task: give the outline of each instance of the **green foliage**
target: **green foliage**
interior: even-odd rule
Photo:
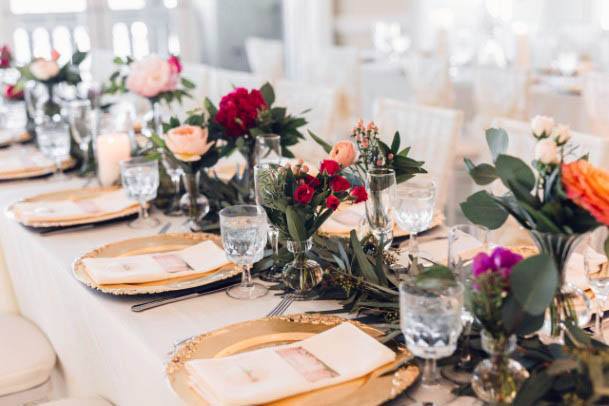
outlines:
[[[87,56],[87,52],[83,52],[76,50],[67,63],[60,67],[58,74],[55,76],[43,81],[36,78],[30,71],[30,66],[33,61],[28,64],[18,68],[20,75],[17,85],[20,88],[24,88],[25,82],[32,80],[38,81],[47,85],[51,85],[65,82],[74,85],[82,81],[79,70],[79,66]]]

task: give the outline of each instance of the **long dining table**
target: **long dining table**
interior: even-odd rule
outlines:
[[[50,235],[44,235],[23,227],[8,215],[0,215],[0,241],[5,260],[5,268],[10,278],[20,313],[32,321],[46,334],[57,354],[59,370],[64,378],[67,392],[71,396],[102,396],[117,405],[176,405],[182,402],[173,392],[165,376],[164,366],[174,343],[185,338],[217,329],[230,324],[263,317],[280,302],[281,298],[271,292],[262,298],[250,301],[235,300],[220,292],[174,303],[139,313],[132,312],[131,306],[150,298],[107,295],[82,285],[72,274],[72,264],[75,259],[89,251],[106,244],[132,238],[157,234],[166,223],[172,224],[167,232],[183,232],[184,218],[170,218],[155,210],[154,215],[160,218],[160,225],[155,229],[139,230],[129,228],[126,221]],[[8,206],[19,199],[45,192],[83,188],[88,180],[73,176],[68,181],[57,181],[52,177],[0,183],[0,206],[5,214]],[[337,301],[295,301],[286,314],[337,309],[339,305]],[[427,250],[443,251],[442,241],[436,241]],[[475,404],[471,397],[457,400],[458,404]],[[408,396],[404,395],[397,400],[397,404],[409,404]]]

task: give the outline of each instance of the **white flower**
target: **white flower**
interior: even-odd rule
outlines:
[[[44,81],[48,80],[56,76],[59,72],[59,68],[58,64],[54,61],[50,61],[42,59],[37,59],[31,63],[29,69],[32,74],[37,80]]]
[[[567,143],[570,139],[571,137],[571,131],[569,127],[569,126],[561,124],[555,127],[552,133],[552,137],[555,139],[557,144],[559,145],[563,145]]]
[[[550,139],[543,139],[538,141],[535,147],[535,159],[542,163],[547,165],[552,164],[556,164],[560,162],[559,157],[558,148],[554,140]]]
[[[553,130],[555,123],[553,118],[545,116],[537,115],[532,119],[531,123],[531,127],[533,134],[537,137],[542,137],[542,136],[546,137],[550,136]]]

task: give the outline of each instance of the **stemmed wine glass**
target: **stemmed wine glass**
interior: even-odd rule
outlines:
[[[432,180],[422,179],[412,179],[401,184],[397,188],[394,210],[395,218],[400,228],[409,232],[409,240],[408,255],[415,261],[419,254],[417,240],[417,233],[424,231],[429,228],[433,218],[436,193],[436,185]]]
[[[183,215],[182,209],[180,206],[180,202],[181,198],[180,193],[180,182],[181,178],[184,173],[183,169],[181,168],[179,164],[169,157],[168,157],[166,152],[163,152],[162,159],[162,164],[167,174],[170,178],[174,186],[174,195],[172,200],[165,212],[166,215],[175,217]]]
[[[121,175],[122,183],[128,197],[129,198],[136,201],[140,204],[140,209],[138,218],[129,223],[129,227],[137,229],[152,228],[158,226],[160,222],[157,218],[150,216],[148,212],[148,202],[156,198],[159,181],[158,160],[152,160],[142,157],[138,157],[120,162]]]
[[[94,134],[98,132],[99,128],[99,115],[97,110],[93,109],[89,100],[74,100],[69,102],[68,107],[68,118],[71,134],[74,139],[78,144],[83,154],[82,173],[94,173],[89,171],[91,163],[91,145]]]
[[[248,300],[264,296],[268,293],[268,288],[261,284],[252,282],[251,271],[253,264],[263,258],[265,248],[267,240],[267,222],[266,215],[262,207],[255,205],[237,205],[224,208],[219,212],[221,232],[225,253],[229,260],[242,267],[242,281],[240,285],[234,286],[227,290],[227,295],[235,299]]]
[[[469,301],[469,294],[471,287],[471,266],[473,258],[471,252],[482,252],[487,251],[489,231],[486,227],[472,224],[460,224],[449,227],[448,236],[448,253],[447,262],[448,266],[455,276],[461,283],[464,288],[464,306],[461,319],[463,324],[465,342],[464,342],[458,362],[443,369],[443,374],[446,378],[458,383],[468,383],[471,379],[471,373],[466,370],[471,357],[469,349],[469,335],[474,319],[474,317],[470,310]]]
[[[422,287],[416,284],[416,278],[412,277],[400,284],[400,314],[401,326],[407,348],[416,356],[425,360],[422,375],[422,387],[418,388],[412,395],[417,402],[429,402],[443,404],[455,397],[448,387],[439,385],[440,377],[436,362],[437,359],[448,357],[454,353],[462,327],[461,317],[463,304],[463,287],[458,283]]]
[[[393,230],[394,222],[392,213],[396,194],[396,178],[394,169],[380,168],[368,170],[366,177],[366,187],[369,197],[365,203],[366,215],[370,229],[375,238],[385,247],[389,247],[393,239]]]
[[[607,228],[601,227],[591,233],[588,237],[587,245],[584,251],[584,267],[590,287],[594,294],[595,304],[597,312],[594,331],[596,336],[605,343],[605,337],[603,329],[603,317],[604,309],[609,303],[609,261],[606,255],[604,245],[607,238]]]
[[[36,127],[38,145],[41,151],[45,156],[53,161],[55,165],[55,172],[54,179],[61,181],[68,178],[63,172],[63,162],[70,158],[70,138],[67,124],[58,116],[51,117],[53,118],[48,117],[41,120]]]

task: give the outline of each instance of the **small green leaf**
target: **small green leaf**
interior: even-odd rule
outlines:
[[[543,254],[524,259],[514,267],[510,276],[510,282],[511,290],[516,300],[524,311],[533,316],[543,314],[551,303],[555,295],[559,283],[558,272],[554,262],[550,256]]]
[[[503,225],[507,219],[509,213],[500,205],[485,191],[480,191],[470,196],[469,196],[465,202],[462,202],[460,206],[465,216],[471,221],[476,224],[485,226],[490,229],[496,229]]]
[[[400,145],[400,136],[399,132],[396,131],[393,138],[391,146],[391,152],[395,155],[398,153]]]
[[[193,89],[195,88],[195,84],[193,82],[186,78],[182,77],[181,80],[182,85],[186,88],[189,89]]]
[[[364,252],[360,242],[357,237],[355,230],[352,230],[350,234],[350,241],[351,245],[358,267],[360,270],[363,277],[369,282],[377,284],[380,283],[374,269],[368,258]]]
[[[502,181],[506,187],[510,188],[510,183],[518,183],[529,191],[533,190],[535,186],[535,175],[528,165],[518,158],[507,155],[500,154],[495,160],[496,174]]]
[[[311,138],[319,145],[323,148],[326,153],[330,153],[332,146],[319,137],[309,130],[308,131],[308,132]]]
[[[508,135],[504,129],[488,128],[485,133],[486,139],[494,161],[495,161],[500,154],[505,154],[507,151],[509,141],[508,140]]]
[[[497,179],[497,173],[495,167],[489,164],[483,163],[474,167],[470,169],[468,165],[470,175],[476,184],[482,186],[487,185],[491,183]],[[466,160],[466,167],[468,164]]]
[[[269,82],[266,82],[260,89],[260,91],[264,99],[268,106],[270,106],[274,103],[275,99],[275,95],[274,90],[272,86]]]
[[[286,215],[288,228],[291,238],[296,241],[304,241],[308,238],[306,231],[299,215],[295,208],[292,206],[287,206],[286,211]]]

